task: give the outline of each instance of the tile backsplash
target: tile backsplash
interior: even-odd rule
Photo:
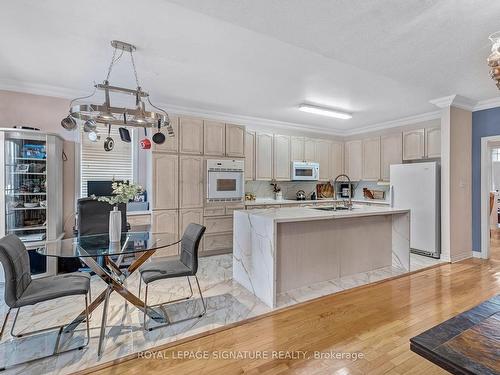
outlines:
[[[302,190],[306,193],[309,199],[311,193],[316,190],[316,182],[281,181],[277,181],[278,185],[283,193],[283,199],[295,199],[297,191]],[[270,181],[246,181],[245,186],[245,192],[255,194],[257,198],[274,198],[273,188],[270,184]],[[360,181],[355,183],[354,199],[363,199],[363,188],[367,188],[371,190],[381,190],[385,191],[385,201],[389,200],[389,185],[379,185],[375,182],[367,181]]]

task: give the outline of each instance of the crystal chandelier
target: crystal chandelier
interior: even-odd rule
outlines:
[[[500,90],[500,31],[492,34],[489,37],[492,44],[491,53],[488,57],[487,62],[490,67],[490,77],[496,81],[496,85]]]
[[[78,124],[83,122],[83,131],[94,134],[97,124],[104,124],[109,130],[113,126],[128,127],[151,128],[156,128],[159,133],[164,126],[169,137],[174,137],[174,132],[170,122],[169,117],[166,111],[152,104],[148,93],[142,90],[139,81],[137,73],[133,54],[136,50],[135,45],[115,40],[110,43],[113,48],[113,55],[107,73],[106,77],[102,84],[95,84],[93,93],[88,96],[77,98],[71,101],[69,111],[69,115],[61,121],[61,125],[68,130],[74,130],[78,129]],[[110,85],[109,80],[112,70],[116,62],[121,58],[124,53],[129,53],[136,83],[136,89],[131,89],[120,87]],[[135,106],[132,108],[113,106],[109,97],[113,93],[117,93],[127,95],[135,96]],[[88,100],[96,94],[97,90],[104,90],[104,103],[100,104],[94,104],[82,103],[83,100]],[[146,110],[145,99],[149,105],[154,110]]]

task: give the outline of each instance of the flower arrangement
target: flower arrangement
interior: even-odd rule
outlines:
[[[134,200],[136,196],[144,191],[143,187],[137,184],[126,182],[113,182],[112,185],[113,192],[113,196],[109,197],[102,197],[96,198],[96,196],[92,195],[92,199],[96,199],[99,201],[107,202],[113,206],[119,203],[127,203],[132,200]]]

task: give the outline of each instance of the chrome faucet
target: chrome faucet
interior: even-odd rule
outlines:
[[[346,204],[344,200],[344,206],[345,206],[350,210],[352,210],[353,206],[352,202],[352,198],[351,181],[348,175],[344,174],[339,174],[335,179],[333,183],[333,185],[335,192],[335,198],[339,197],[338,196],[338,193],[336,185],[339,178],[343,177],[347,179],[349,186],[349,190],[348,195],[349,200],[347,204]]]

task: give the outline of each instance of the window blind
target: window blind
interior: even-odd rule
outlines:
[[[82,132],[81,137],[81,197],[87,197],[87,181],[98,180],[126,180],[133,181],[133,153],[132,146],[133,142],[127,143],[120,140],[118,129],[112,128],[110,135],[115,142],[113,151],[107,152],[104,149],[104,141],[107,136],[107,130],[100,133],[101,139],[96,142],[92,142],[88,139],[87,134]],[[133,136],[133,131],[130,135]]]

